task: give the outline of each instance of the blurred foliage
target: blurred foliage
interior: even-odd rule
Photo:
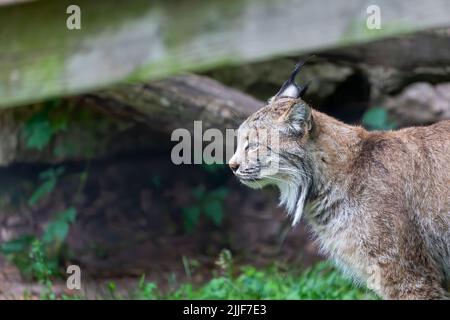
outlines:
[[[114,282],[108,282],[107,289],[110,297],[114,299],[141,299],[145,300],[166,299],[172,300],[187,299],[201,300],[205,299],[224,300],[251,299],[253,300],[268,299],[283,300],[287,299],[292,300],[326,299],[333,300],[351,300],[362,299],[367,300],[380,299],[377,295],[364,288],[355,286],[351,280],[344,278],[338,270],[328,262],[320,262],[302,272],[288,270],[275,266],[259,269],[252,266],[242,267],[236,274],[230,250],[223,250],[216,261],[219,271],[212,279],[200,286],[195,286],[190,282],[179,284],[167,292],[161,291],[155,283],[146,281],[144,274],[139,280],[135,289],[125,296],[118,293],[118,289]]]
[[[242,267],[238,275],[234,276],[227,272],[220,276],[215,277],[200,287],[196,287],[191,283],[182,283],[177,289],[163,294],[154,282],[145,282],[143,276],[130,298],[143,299],[213,299],[217,300],[228,299],[272,299],[281,300],[328,299],[332,300],[351,299],[379,299],[376,295],[365,288],[355,287],[351,281],[344,278],[330,263],[322,262],[302,272],[283,271],[278,267],[271,267],[259,270],[252,266]],[[228,269],[233,268],[227,264]]]
[[[40,293],[40,299],[51,300],[58,298],[53,291],[53,285],[51,279],[55,272],[54,268],[55,264],[51,261],[47,260],[43,243],[38,239],[27,235],[2,245],[1,250],[8,257],[13,257],[17,265],[22,267],[21,271],[25,273],[28,276],[32,275],[33,279],[38,281],[42,285],[42,289]],[[24,292],[24,299],[32,299],[31,294]],[[23,259],[20,261],[16,260],[18,259]]]
[[[38,281],[40,283],[45,287],[41,292],[40,298],[47,300],[52,300],[56,299],[56,295],[52,289],[52,285],[51,276],[55,273],[54,269],[55,263],[47,260],[47,256],[44,251],[45,250],[41,241],[37,239],[32,242],[30,251],[29,255],[31,262],[30,266],[31,268],[31,272]]]
[[[114,281],[107,282],[105,299],[174,300],[203,300],[207,299],[218,300],[237,300],[241,299],[262,300],[270,299],[279,300],[311,300],[315,299],[328,300],[375,300],[380,298],[366,288],[355,286],[351,280],[344,278],[338,270],[328,262],[320,262],[302,272],[283,269],[278,266],[274,266],[261,269],[251,266],[241,267],[237,274],[230,271],[235,269],[231,255],[228,250],[223,250],[216,264],[222,270],[203,285],[196,286],[189,282],[177,284],[175,279],[169,277],[169,284],[172,289],[162,291],[155,282],[145,281],[145,275],[141,276],[134,289],[130,291],[121,291]],[[83,295],[64,295],[58,296],[46,290],[40,299],[84,299]],[[45,270],[43,270],[43,278],[45,278]]]
[[[56,168],[51,168],[40,173],[39,174],[39,179],[43,181],[40,186],[34,191],[28,202],[29,205],[32,206],[36,204],[40,199],[49,194],[55,189],[58,179],[64,172],[64,166],[60,166]]]
[[[40,264],[46,263],[46,269],[49,270],[48,275],[58,275],[59,262],[65,251],[65,241],[69,231],[70,226],[75,220],[77,211],[73,206],[55,214],[53,218],[47,224],[40,237],[32,234],[24,234],[16,238],[0,244],[0,252],[10,261],[16,265],[24,276],[40,280],[41,275],[36,273],[35,258],[39,257]],[[64,172],[63,166],[46,170],[39,173],[39,179],[43,181],[35,190],[28,200],[28,204],[32,206],[36,205],[42,198],[52,193],[56,186],[59,178]],[[36,243],[39,243],[40,255],[36,256]]]
[[[25,124],[22,130],[25,138],[26,148],[31,149],[43,150],[48,145],[49,145],[53,136],[59,132],[67,129],[69,118],[69,112],[54,112],[57,107],[61,105],[61,100],[53,100],[48,102],[47,102],[41,110],[33,115]]]
[[[22,235],[17,238],[6,242],[0,245],[0,252],[10,261],[16,265],[24,276],[39,280],[43,276],[36,267],[36,257],[39,258],[39,265],[45,264],[45,269],[48,270],[48,277],[58,274],[59,261],[64,247],[64,243],[68,233],[70,225],[75,221],[76,210],[72,207],[56,214],[54,218],[49,223],[40,237],[29,234]],[[39,256],[36,255],[37,243],[39,244]]]
[[[370,130],[391,130],[396,128],[397,126],[395,123],[389,120],[387,110],[381,107],[374,107],[366,111],[363,116],[362,122],[365,127]]]
[[[65,157],[79,154],[83,154],[90,158],[95,153],[97,145],[97,139],[85,139],[82,144],[76,139],[78,135],[69,134],[69,126],[75,124],[74,129],[81,125],[88,130],[90,134],[94,137],[101,132],[107,131],[113,122],[106,118],[99,119],[93,111],[88,108],[83,108],[76,100],[66,99],[55,99],[38,105],[38,109],[24,124],[22,128],[21,133],[24,139],[26,148],[33,150],[42,151],[47,147],[51,145],[57,135],[64,132],[68,133],[62,136],[64,139],[53,144],[52,154],[56,157]],[[121,127],[117,129],[121,130],[128,125],[123,123]]]
[[[24,276],[32,278],[51,286],[50,277],[58,274],[59,262],[65,250],[65,242],[71,225],[75,220],[77,211],[73,206],[55,214],[53,218],[48,223],[40,237],[32,234],[24,234],[0,245],[0,252],[10,261],[16,265]],[[23,131],[27,149],[33,149],[42,150],[50,144],[53,136],[57,133],[67,129],[70,114],[66,111],[60,112],[56,109],[61,105],[62,100],[54,100],[45,103],[44,107],[30,118],[23,127]],[[51,194],[55,190],[59,178],[64,174],[64,166],[50,168],[38,174],[40,183],[31,195],[27,202],[30,207],[37,205],[41,199]]]
[[[242,268],[241,273],[236,277],[223,276],[214,278],[203,286],[196,288],[190,283],[181,285],[179,289],[159,298],[170,299],[375,299],[376,296],[364,289],[354,287],[350,280],[345,279],[332,267],[326,263],[319,263],[314,267],[298,275],[292,273],[280,271],[277,267],[273,267],[262,270],[258,270],[254,267],[249,266]]]
[[[138,285],[133,295],[133,298],[141,300],[153,300],[157,298],[158,294],[157,290],[157,286],[155,283],[151,282],[146,282],[145,280],[145,276],[143,275],[138,283]]]
[[[191,190],[195,200],[194,205],[183,208],[182,207],[184,229],[188,232],[192,232],[198,224],[201,216],[205,216],[217,226],[221,224],[223,217],[224,205],[223,203],[230,190],[224,187],[220,187],[216,189],[207,191],[204,186],[199,186]]]
[[[42,241],[45,245],[50,246],[60,245],[66,239],[69,230],[69,226],[75,221],[76,215],[76,209],[72,207],[56,214],[55,218],[48,224],[42,236]]]

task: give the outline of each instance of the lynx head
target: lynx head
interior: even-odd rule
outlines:
[[[278,93],[268,101],[267,105],[253,114],[239,127],[237,150],[229,162],[229,166],[240,181],[251,188],[260,188],[270,184],[278,186],[280,190],[280,202],[285,205],[289,214],[294,214],[294,224],[300,220],[311,185],[311,161],[308,157],[306,149],[313,123],[310,106],[301,99],[308,86],[300,86],[295,83],[295,78],[303,63],[298,63],[290,77],[282,86]]]

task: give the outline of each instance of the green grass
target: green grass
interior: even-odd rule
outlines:
[[[219,269],[214,272],[215,276],[206,283],[200,286],[195,286],[189,282],[178,284],[173,278],[171,288],[176,288],[167,292],[161,291],[154,282],[145,281],[145,277],[141,277],[135,288],[123,295],[114,282],[109,282],[106,288],[107,294],[98,298],[103,299],[142,299],[146,300],[155,299],[193,299],[197,300],[208,299],[227,300],[250,299],[287,299],[291,300],[308,299],[377,299],[377,296],[366,289],[355,286],[350,280],[345,278],[330,264],[322,262],[302,272],[298,272],[295,268],[282,268],[275,266],[262,269],[258,269],[252,266],[241,267],[237,273],[231,252],[225,249],[220,253],[216,263]],[[32,279],[37,280],[42,287],[40,294],[40,299],[84,299],[84,296],[61,295],[54,292],[53,280],[58,274],[57,255],[50,254],[55,244],[57,250],[66,237],[71,222],[75,219],[76,211],[72,208],[58,214],[56,218],[48,225],[46,230],[40,238],[30,237],[23,237],[0,245],[0,252],[4,254],[21,269],[22,273]],[[196,268],[195,260],[190,260],[184,257],[183,262],[188,280]]]
[[[377,299],[376,295],[363,288],[356,287],[350,280],[343,278],[340,273],[327,263],[321,263],[297,275],[291,272],[284,272],[275,267],[259,270],[253,267],[243,267],[239,276],[224,276],[216,277],[200,287],[195,287],[190,283],[181,284],[174,292],[162,294],[154,283],[141,280],[133,297],[139,299],[289,299],[293,300],[302,299]]]

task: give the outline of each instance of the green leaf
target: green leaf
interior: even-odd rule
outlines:
[[[63,173],[64,169],[64,167],[62,166],[60,166],[56,168],[50,168],[46,170],[39,173],[39,179],[44,180],[52,179],[56,178]]]
[[[41,199],[46,195],[52,192],[56,186],[57,180],[60,175],[64,172],[64,166],[60,166],[55,169],[51,168],[40,173],[39,178],[44,181],[33,193],[28,202],[29,205],[32,206],[34,205]]]
[[[61,242],[64,241],[68,233],[69,227],[67,223],[59,221],[55,221],[55,222],[50,223],[47,227],[45,232],[42,237],[42,239],[43,243],[47,244],[51,243],[55,241]]]
[[[36,149],[40,151],[46,146],[48,145],[51,139],[53,132],[49,121],[45,119],[41,119],[41,117],[36,117],[29,122],[24,129],[26,141],[26,147],[30,149]]]
[[[59,216],[58,219],[67,223],[73,223],[75,220],[77,211],[76,210],[74,207],[70,207],[64,211],[60,212],[58,216]]]
[[[8,254],[12,254],[26,251],[28,249],[35,238],[33,235],[22,235],[22,236],[4,243],[0,246],[0,252],[6,255]]]
[[[372,130],[388,130],[393,129],[396,127],[395,123],[389,121],[388,116],[386,109],[379,107],[375,107],[366,111],[363,116],[362,122],[365,127]]]
[[[185,230],[189,233],[193,231],[195,227],[198,223],[200,215],[200,208],[196,206],[192,206],[192,207],[183,208],[182,210],[183,214],[183,221]]]
[[[67,125],[69,121],[69,114],[66,112],[62,112],[56,113],[52,111],[61,104],[61,100],[57,100],[53,101],[50,101],[45,104],[44,108],[32,116],[25,124],[23,128],[23,132],[25,139],[26,148],[41,150],[48,145],[55,134],[59,132],[67,129]]]
[[[75,221],[76,213],[76,209],[72,207],[68,209],[57,214],[55,219],[50,223],[49,223],[42,236],[42,243],[49,244],[56,241],[58,242],[62,242],[66,239],[69,229],[69,225]]]
[[[34,192],[27,203],[31,206],[35,205],[40,199],[41,199],[46,195],[52,192],[54,189],[56,185],[56,180],[48,180],[41,184]]]
[[[207,202],[206,202],[204,206],[204,211],[205,215],[211,219],[216,226],[218,226],[221,224],[223,217],[223,206],[221,201],[217,200],[212,200]]]

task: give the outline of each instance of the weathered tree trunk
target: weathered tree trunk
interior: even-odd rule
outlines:
[[[236,128],[242,120],[262,106],[262,102],[239,91],[223,85],[216,81],[203,76],[189,74],[172,77],[164,80],[141,84],[125,86],[117,89],[99,92],[86,96],[87,100],[91,102],[93,106],[102,110],[107,113],[129,120],[133,120],[147,125],[153,130],[158,132],[169,133],[178,128],[193,129],[193,121],[201,120],[204,128],[215,128],[222,130],[229,128]]]

